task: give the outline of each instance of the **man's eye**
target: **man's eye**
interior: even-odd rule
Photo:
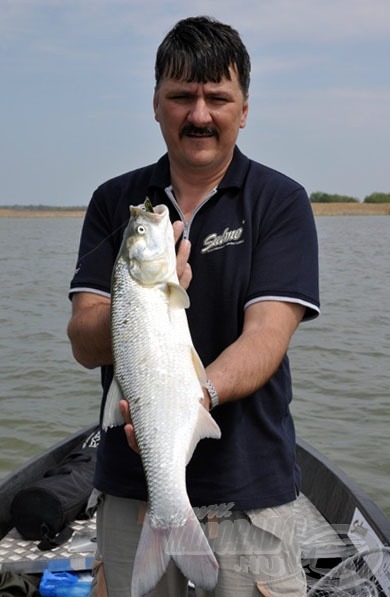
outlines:
[[[214,97],[210,98],[210,101],[216,103],[227,103],[227,98],[223,96],[212,96]]]

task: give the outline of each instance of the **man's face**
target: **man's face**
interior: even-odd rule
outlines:
[[[244,96],[235,70],[230,68],[231,80],[225,77],[218,83],[209,82],[205,83],[190,82],[164,77],[154,95],[155,117],[159,124],[168,149],[171,167],[190,172],[206,172],[212,175],[225,170],[231,160],[239,129],[245,127],[248,109],[247,100]]]

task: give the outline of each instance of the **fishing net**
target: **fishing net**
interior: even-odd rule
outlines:
[[[384,595],[390,595],[390,548],[384,547],[357,554],[344,561],[333,569],[314,585],[308,593],[307,597],[380,597]]]

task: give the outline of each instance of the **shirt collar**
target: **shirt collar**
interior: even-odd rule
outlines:
[[[236,188],[240,188],[243,186],[249,166],[250,160],[235,146],[232,160],[222,180],[218,186],[218,189]],[[155,165],[150,181],[149,186],[151,188],[153,187],[163,189],[170,186],[171,182],[170,177],[170,171],[168,154],[166,152]]]

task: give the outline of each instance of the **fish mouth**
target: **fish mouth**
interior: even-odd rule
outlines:
[[[130,205],[130,214],[135,220],[139,217],[145,218],[154,221],[162,219],[168,211],[167,207],[164,205],[158,205],[153,207],[153,211],[149,211],[145,208],[145,204],[140,204],[136,206]]]

